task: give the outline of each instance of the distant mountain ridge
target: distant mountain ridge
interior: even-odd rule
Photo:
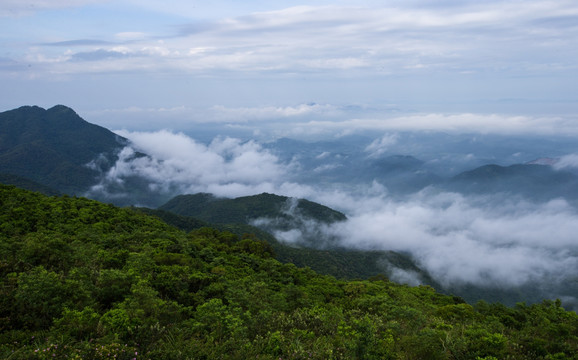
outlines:
[[[445,186],[448,190],[457,191],[467,194],[479,194],[506,193],[523,196],[529,199],[544,201],[563,197],[571,201],[578,201],[578,176],[570,172],[555,169],[549,165],[531,163],[529,164],[516,164],[508,166],[487,165],[459,174],[448,181]]]
[[[46,110],[37,106],[26,106],[0,113],[0,172],[20,176],[69,194],[81,194],[98,181],[98,176],[112,166],[116,160],[116,155],[129,141],[104,128],[86,121],[70,108],[62,105],[58,105]]]

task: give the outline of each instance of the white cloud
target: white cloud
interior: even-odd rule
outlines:
[[[296,129],[307,128],[312,132],[322,133],[342,131],[350,129],[357,131],[370,131],[374,130],[385,131],[437,131],[455,133],[513,134],[560,135],[578,135],[578,127],[572,118],[558,117],[518,116],[495,114],[480,114],[464,113],[462,114],[419,114],[400,116],[392,116],[380,118],[361,118],[338,121],[330,121],[316,120],[304,123],[298,123],[294,125]],[[382,139],[370,146],[370,150],[374,148],[378,150],[380,146],[379,141],[392,141],[393,139]]]
[[[554,163],[553,167],[558,170],[570,168],[571,169],[577,169],[578,167],[578,154],[570,154],[560,158],[559,160]]]
[[[139,176],[149,181],[150,186],[166,196],[173,196],[180,193],[208,192],[221,196],[238,196],[278,190],[287,178],[287,164],[281,164],[277,158],[253,141],[244,142],[231,138],[216,138],[208,145],[201,144],[183,134],[164,130],[156,132],[139,132],[117,131],[118,134],[129,139],[133,144],[120,152],[120,158],[115,165],[106,175],[102,183],[92,190],[106,192],[107,184],[121,184],[130,176]],[[135,156],[137,150],[150,156]]]
[[[260,138],[270,138],[288,137],[305,139],[316,138],[338,138],[346,135],[359,134],[371,135],[375,140],[366,147],[365,151],[372,156],[377,156],[399,145],[398,132],[436,132],[450,134],[475,134],[557,136],[569,137],[578,135],[578,124],[573,116],[549,116],[467,113],[409,113],[405,115],[385,109],[378,109],[309,103],[296,105],[239,107],[213,106],[207,108],[187,106],[157,107],[131,107],[85,112],[92,120],[109,128],[121,128],[154,130],[169,127],[173,129],[192,133],[200,125],[219,127],[221,132],[240,130],[247,134],[253,134]]]
[[[518,201],[502,204],[481,198],[476,199],[448,193],[436,194],[421,193],[406,201],[395,201],[384,198],[379,203],[373,198],[359,198],[347,202],[350,216],[348,222],[333,226],[333,234],[341,236],[345,245],[362,249],[396,250],[411,253],[425,269],[431,273],[435,279],[446,285],[469,283],[488,286],[517,286],[533,282],[557,281],[573,275],[573,271],[578,265],[578,249],[574,235],[578,229],[578,216],[576,210],[561,200],[539,205]],[[366,201],[370,202],[369,206],[365,206]]]
[[[297,164],[282,163],[278,158],[255,142],[225,137],[216,138],[208,144],[202,144],[181,133],[174,133],[165,130],[153,133],[120,131],[119,135],[129,138],[133,144],[123,150],[117,163],[107,174],[103,182],[92,190],[96,193],[115,188],[120,196],[124,185],[132,175],[138,175],[147,180],[150,187],[169,196],[184,193],[208,192],[219,196],[234,197],[266,192],[312,200],[343,212],[348,216],[348,221],[326,227],[305,219],[297,229],[276,234],[288,242],[298,242],[303,234],[319,234],[318,239],[337,238],[343,246],[360,249],[392,250],[411,254],[421,267],[426,270],[438,281],[446,285],[457,285],[468,283],[485,286],[515,286],[531,284],[555,284],[571,277],[578,266],[578,245],[574,239],[578,229],[578,211],[561,198],[540,204],[502,196],[466,196],[455,193],[440,192],[431,187],[404,198],[390,198],[387,188],[375,180],[371,184],[320,186],[298,184]],[[398,280],[415,284],[416,273],[393,271],[393,276]],[[375,147],[386,146],[395,139],[386,137]],[[148,153],[149,157],[135,155],[135,149]],[[330,156],[322,152],[320,160]]]
[[[570,55],[575,53],[576,28],[566,26],[561,18],[578,17],[578,6],[572,1],[529,1],[520,6],[519,2],[508,1],[488,3],[464,4],[458,6],[417,7],[407,4],[392,6],[301,6],[257,12],[210,21],[201,26],[197,21],[188,26],[183,26],[179,36],[163,36],[159,46],[159,36],[144,36],[142,32],[126,32],[110,34],[108,38],[131,40],[130,53],[144,55],[142,69],[218,74],[222,71],[267,72],[290,74],[329,71],[347,76],[349,71],[364,71],[368,74],[399,74],[441,70],[451,72],[502,71],[517,72],[550,71],[554,69],[577,68]],[[102,71],[129,71],[135,63],[115,59],[116,67],[104,62],[93,68]],[[60,0],[53,6],[68,6],[87,3],[91,1]],[[92,72],[90,67],[67,69],[75,73],[85,71]],[[49,7],[49,1],[36,1],[38,7]],[[56,72],[66,72],[67,68],[63,66]]]
[[[28,0],[24,1],[20,0],[2,0],[2,4],[0,6],[0,17],[5,16],[20,16],[29,15],[39,11],[45,10],[66,8],[75,7],[79,7],[91,4],[107,2],[111,0]]]
[[[380,155],[386,152],[389,148],[397,143],[398,139],[398,134],[386,134],[383,136],[375,140],[369,145],[366,147],[365,151],[369,153],[371,157],[375,157]]]
[[[337,115],[342,113],[337,107],[327,104],[319,104],[312,103],[308,104],[301,104],[296,106],[274,107],[276,106],[254,107],[230,108],[223,106],[214,106],[211,110],[214,114],[211,121],[235,122],[264,121],[275,119],[294,118],[311,115],[320,116],[324,117]]]

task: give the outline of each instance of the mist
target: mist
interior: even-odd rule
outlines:
[[[448,191],[434,185],[403,196],[395,196],[380,178],[356,183],[305,183],[300,180],[308,169],[297,156],[283,157],[255,141],[244,141],[228,137],[217,137],[207,144],[201,143],[184,134],[164,130],[152,133],[120,131],[116,133],[130,139],[131,144],[119,154],[119,160],[92,190],[92,195],[128,197],[131,176],[145,179],[147,188],[161,194],[165,200],[177,194],[205,192],[224,197],[238,197],[266,192],[314,201],[343,212],[348,220],[330,225],[321,224],[293,213],[296,228],[273,233],[281,241],[298,246],[304,236],[317,236],[320,244],[363,250],[390,250],[410,254],[418,266],[429,273],[438,283],[447,288],[472,285],[484,288],[511,288],[532,286],[543,291],[545,297],[564,297],[567,302],[577,302],[572,294],[564,293],[564,284],[576,283],[578,264],[578,212],[575,206],[562,197],[541,201],[533,201],[511,194],[487,194],[469,195]],[[403,138],[393,133],[367,141],[360,151],[369,159],[386,154],[393,146],[409,148]],[[392,279],[414,285],[421,281],[416,275],[393,268],[388,270]],[[576,155],[569,154],[558,159],[553,167],[560,170],[576,167]],[[317,161],[332,161],[333,151],[323,151],[310,155]],[[276,219],[257,219],[253,225],[273,228]],[[287,213],[295,209],[288,204]]]
[[[540,282],[547,279],[559,281],[575,276],[575,271],[578,267],[578,246],[575,235],[578,230],[578,215],[575,209],[562,199],[540,204],[527,202],[521,199],[503,202],[487,197],[466,197],[456,193],[430,192],[426,190],[413,196],[402,202],[382,198],[380,204],[369,198],[369,207],[365,206],[365,199],[357,199],[345,208],[349,218],[347,222],[332,227],[331,231],[341,235],[342,244],[352,248],[390,250],[408,252],[441,283],[447,286],[472,283],[488,286],[520,286],[532,282]]]

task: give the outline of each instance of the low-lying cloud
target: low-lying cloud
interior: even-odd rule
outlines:
[[[341,132],[346,131],[350,132],[355,128],[354,132],[373,131],[438,131],[452,134],[469,133],[515,135],[578,135],[578,131],[572,119],[555,116],[548,117],[528,116],[516,116],[496,114],[476,114],[472,113],[450,114],[422,113],[424,114],[412,114],[397,116],[381,116],[373,118],[367,117],[352,118],[336,121],[315,120],[304,123],[293,124],[297,127],[309,128],[313,132],[320,133]]]
[[[106,192],[110,185],[115,185],[117,189],[117,196],[130,189],[122,189],[123,182],[132,177],[138,177],[148,182],[149,189],[171,196],[182,193],[208,192],[220,196],[228,196],[232,197],[278,190],[290,170],[287,164],[281,164],[275,156],[253,141],[244,142],[240,140],[227,137],[216,138],[208,145],[200,143],[181,133],[175,133],[164,130],[156,132],[139,132],[117,131],[119,135],[130,139],[132,144],[122,150],[116,163],[104,176],[100,184],[93,188],[93,192]]]
[[[563,169],[565,170],[569,169],[578,170],[578,154],[569,154],[564,156],[557,160],[553,166],[554,168],[559,170]]]
[[[286,106],[282,107],[276,106],[252,107],[233,108],[222,106],[215,106],[210,109],[214,114],[212,121],[229,122],[265,121],[275,119],[296,118],[306,116],[326,116],[341,115],[342,111],[338,107],[328,104],[323,104],[310,103],[306,104],[301,104],[294,106]]]
[[[341,234],[342,244],[359,249],[393,250],[411,253],[424,269],[428,270],[437,281],[447,286],[471,283],[487,286],[522,286],[532,282],[559,281],[575,276],[575,270],[578,266],[578,245],[574,239],[578,229],[578,215],[575,209],[562,200],[554,200],[544,204],[529,203],[521,199],[497,201],[489,197],[468,197],[453,193],[431,193],[424,191],[403,201],[393,201],[385,197],[379,202],[369,198],[369,207],[364,205],[365,199],[350,203],[348,221],[334,226],[331,230],[336,234]]]
[[[130,129],[153,130],[164,127],[169,122],[173,129],[193,135],[201,127],[214,127],[217,134],[222,132],[225,126],[228,134],[235,136],[235,129],[254,138],[267,139],[285,137],[308,139],[326,139],[358,134],[375,136],[377,132],[385,135],[367,146],[367,151],[379,155],[385,152],[399,141],[396,132],[422,132],[453,134],[469,134],[515,136],[578,136],[578,128],[572,116],[513,115],[494,113],[454,113],[400,112],[392,105],[373,107],[369,105],[328,103],[312,103],[281,104],[244,107],[215,106],[205,107],[176,106],[172,107],[132,107],[94,111],[90,111],[86,114],[105,127],[120,126]]]
[[[544,203],[529,202],[521,198],[510,199],[499,196],[470,196],[427,189],[402,200],[389,198],[385,188],[374,182],[371,187],[357,193],[316,188],[308,197],[342,211],[348,215],[347,221],[330,224],[322,223],[309,219],[301,219],[298,213],[290,211],[295,227],[290,229],[278,226],[279,219],[257,219],[253,224],[269,230],[281,241],[299,246],[307,245],[322,248],[335,246],[359,250],[390,250],[411,255],[418,266],[446,289],[457,289],[471,285],[488,289],[500,289],[504,291],[532,287],[534,296],[541,298],[563,297],[567,305],[576,306],[577,300],[568,289],[577,280],[578,258],[578,246],[575,235],[578,231],[578,211],[561,198]],[[393,281],[415,285],[425,281],[416,271],[398,268],[384,261],[381,265]]]

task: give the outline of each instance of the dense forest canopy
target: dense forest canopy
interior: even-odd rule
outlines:
[[[46,359],[50,358],[93,359],[197,359],[201,358],[324,359],[362,358],[367,359],[576,359],[578,351],[578,314],[564,310],[559,301],[549,301],[529,306],[521,303],[514,307],[482,302],[470,306],[460,298],[440,294],[428,286],[411,287],[394,283],[382,275],[363,281],[345,281],[318,274],[311,270],[277,262],[270,244],[250,235],[241,236],[207,227],[198,228],[186,233],[140,211],[119,208],[83,198],[69,197],[51,197],[0,184],[0,357],[8,359]]]

